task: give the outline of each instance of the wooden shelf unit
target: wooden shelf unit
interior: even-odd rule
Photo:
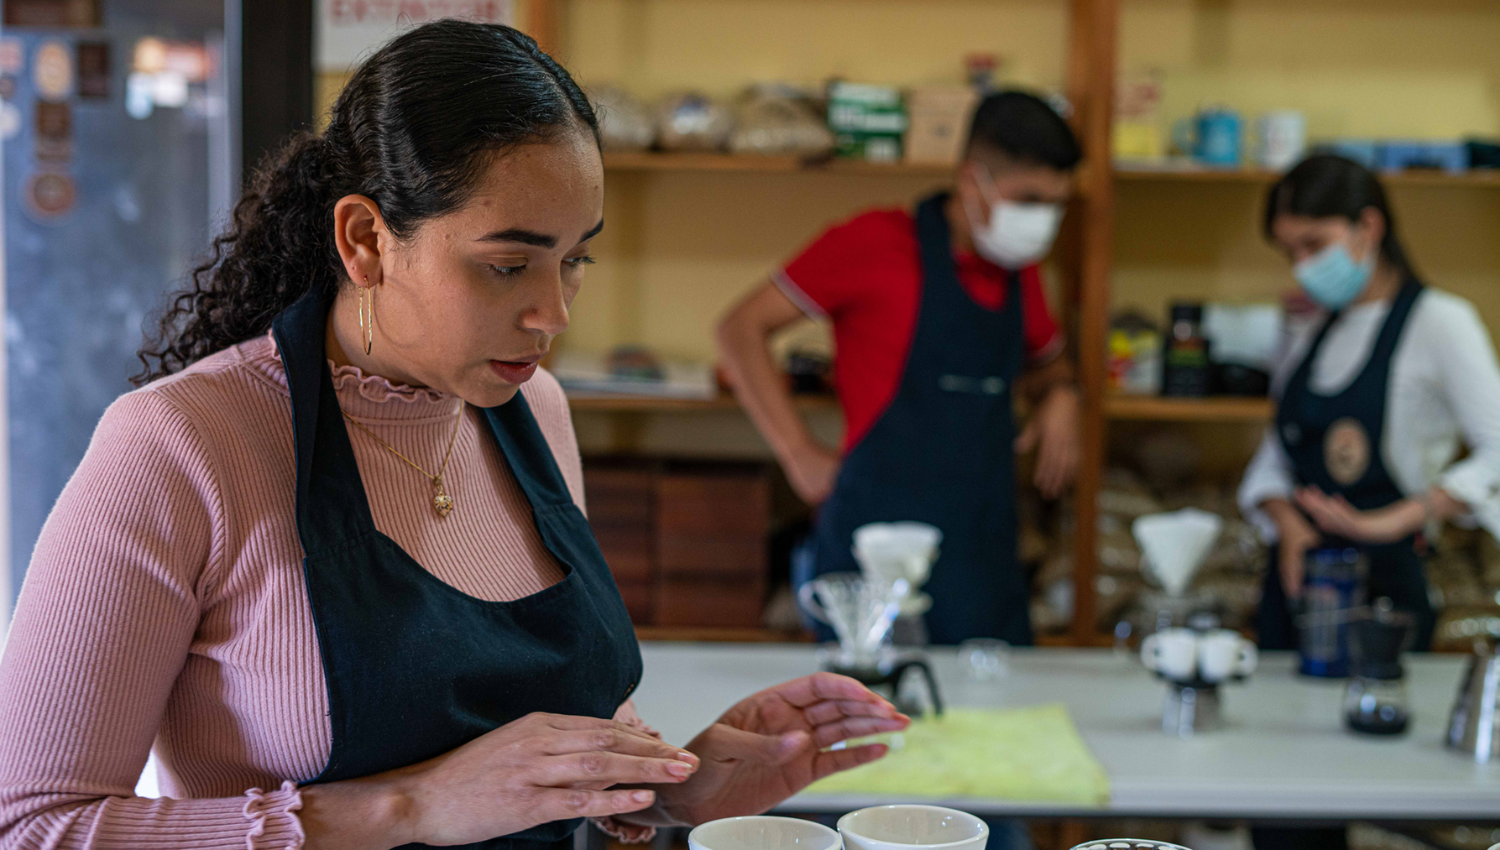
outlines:
[[[1116,198],[1118,191],[1156,185],[1265,187],[1278,177],[1274,172],[1260,168],[1220,169],[1146,166],[1138,163],[1116,163],[1096,153],[1110,151],[1119,53],[1121,0],[1064,0],[1068,21],[1065,73],[1067,95],[1074,109],[1071,121],[1088,156],[1079,171],[1076,191],[1054,259],[1060,271],[1063,319],[1075,343],[1083,400],[1082,457],[1073,499],[1076,532],[1073,538],[1075,601],[1072,631],[1067,637],[1047,636],[1040,643],[1094,646],[1106,641],[1095,630],[1095,581],[1098,570],[1097,503],[1106,462],[1106,433],[1110,422],[1208,423],[1252,425],[1269,421],[1274,409],[1268,400],[1224,398],[1196,400],[1117,396],[1106,392],[1105,355],[1115,258]],[[714,154],[606,153],[605,168],[616,173],[712,173],[900,176],[941,178],[951,171],[950,166],[864,163],[844,161],[808,162],[795,157],[763,157]],[[731,398],[689,402],[622,398],[579,398],[572,403],[575,411],[638,414],[738,410]],[[1500,171],[1474,171],[1456,174],[1434,171],[1410,171],[1382,175],[1382,180],[1393,187],[1500,189]],[[525,0],[528,5],[546,5],[567,0]],[[556,15],[541,15],[544,24],[555,27]],[[808,401],[808,408],[832,404]]]

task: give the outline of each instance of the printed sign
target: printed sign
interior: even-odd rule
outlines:
[[[349,71],[375,49],[403,31],[424,23],[445,18],[455,18],[487,23],[513,24],[513,0],[319,0],[316,24],[316,64],[320,69],[330,71]]]

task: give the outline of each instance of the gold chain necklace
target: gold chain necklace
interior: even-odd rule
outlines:
[[[450,459],[462,419],[465,403],[460,399],[460,405],[447,451],[437,475],[430,473],[400,452],[346,412],[341,411],[346,419],[374,439],[388,450],[429,479],[435,488],[433,504],[440,517],[445,517],[454,509],[454,500],[445,492],[442,479]]]

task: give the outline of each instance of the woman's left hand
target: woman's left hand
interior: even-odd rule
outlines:
[[[1323,532],[1355,541],[1380,544],[1398,541],[1419,530],[1425,522],[1428,512],[1419,500],[1405,499],[1383,508],[1364,511],[1356,509],[1342,496],[1329,496],[1316,487],[1306,487],[1299,490],[1296,495],[1298,505],[1306,512]]]
[[[876,760],[886,754],[887,746],[876,744],[834,751],[823,749],[845,740],[906,729],[911,720],[853,679],[821,672],[766,689],[738,703],[685,747],[700,758],[699,771],[681,785],[656,787],[659,810],[675,823],[696,824],[719,818],[762,813],[822,777]]]

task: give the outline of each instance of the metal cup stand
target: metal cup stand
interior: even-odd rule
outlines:
[[[911,715],[921,714],[927,706],[911,703],[903,698],[903,685],[909,675],[919,676],[919,684],[924,687],[934,715],[943,714],[943,705],[935,676],[926,659],[918,653],[909,652],[903,653],[887,648],[878,660],[865,663],[852,663],[835,653],[823,666],[830,672],[850,677],[871,689],[889,698],[898,710]]]
[[[1123,838],[1114,838],[1087,842],[1075,846],[1072,850],[1190,850],[1182,846],[1172,843],[1150,840]]]
[[[1208,682],[1199,677],[1189,681],[1176,681],[1157,672],[1157,676],[1167,683],[1167,691],[1163,709],[1162,730],[1168,734],[1179,737],[1190,737],[1196,733],[1221,729],[1223,725],[1218,685],[1222,682]],[[1236,676],[1224,681],[1241,681],[1246,677]]]

